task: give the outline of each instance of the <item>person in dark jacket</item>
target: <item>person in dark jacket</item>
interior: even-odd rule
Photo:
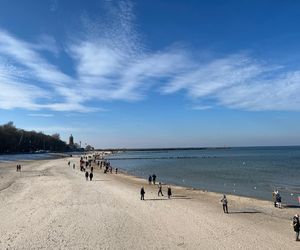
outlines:
[[[156,180],[156,175],[154,174],[153,173],[152,178],[153,183],[155,186]]]
[[[299,215],[297,214],[293,217],[292,222],[292,223],[294,230],[294,231],[296,234],[296,241],[299,241],[299,236],[300,226]]]
[[[169,185],[167,190],[168,198],[170,199],[172,194],[171,187]]]
[[[224,194],[222,199],[221,200],[224,213],[227,213],[228,215],[228,201],[226,195]]]
[[[151,186],[152,183],[152,177],[153,176],[149,175],[148,181]]]
[[[140,193],[141,197],[141,200],[144,200],[145,190],[144,192],[144,187],[141,187]]]
[[[159,195],[164,196],[162,192],[162,186],[161,182],[159,182],[158,187],[158,196],[161,196]]]
[[[90,181],[92,181],[93,177],[93,173],[91,171],[89,177],[90,177]]]
[[[281,203],[281,194],[280,196],[279,192],[277,192],[276,197],[276,203],[279,209],[280,208],[281,209],[282,208]]]
[[[85,173],[86,181],[88,181],[89,174],[87,170]]]

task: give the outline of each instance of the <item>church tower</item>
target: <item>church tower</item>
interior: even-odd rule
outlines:
[[[74,146],[74,139],[72,135],[72,133],[69,138],[69,146]]]

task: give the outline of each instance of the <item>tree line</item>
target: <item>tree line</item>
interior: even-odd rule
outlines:
[[[60,140],[59,134],[47,135],[41,132],[31,131],[26,131],[22,129],[19,129],[14,126],[13,122],[7,122],[9,123],[0,126],[0,153],[20,153],[35,152],[41,150],[52,151],[57,152],[61,152],[69,150],[68,145],[64,141]]]

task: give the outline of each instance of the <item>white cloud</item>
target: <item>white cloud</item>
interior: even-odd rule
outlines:
[[[42,89],[36,86],[24,81],[20,75],[22,75],[22,72],[18,72],[15,68],[5,66],[0,64],[0,107],[3,109],[24,108],[31,110],[37,110],[41,107],[36,101],[37,99],[44,98],[46,92]]]
[[[32,113],[28,114],[28,116],[37,117],[53,117],[54,115],[53,114],[39,113]]]
[[[33,46],[36,50],[47,51],[51,53],[52,54],[57,57],[59,54],[60,50],[55,39],[51,36],[47,34],[43,34],[38,37],[36,44],[33,45]]]
[[[259,63],[248,56],[242,55],[237,55],[219,59],[214,59],[210,62],[199,65],[197,70],[185,73],[177,77],[163,88],[165,93],[173,93],[180,90],[185,90],[190,97],[197,100],[213,100],[215,104],[224,107],[238,109],[255,111],[270,110],[300,110],[300,99],[298,94],[300,93],[300,71],[282,73],[282,67],[268,66],[263,63]]]
[[[296,71],[296,72],[281,74],[275,78],[271,79],[263,80],[254,80],[250,81],[246,84],[236,85],[221,92],[217,93],[220,104],[227,107],[232,108],[256,111],[267,110],[300,110],[300,100],[299,96],[300,90],[300,71]]]
[[[62,72],[60,69],[43,58],[39,52],[40,48],[18,39],[5,31],[0,30],[0,86],[1,90],[0,108],[8,109],[17,108],[28,109],[32,110],[47,109],[62,111],[90,111],[92,108],[86,108],[81,103],[84,99],[81,94],[80,89],[77,88],[78,83],[74,78]]]
[[[281,66],[274,66],[255,59],[249,54],[238,53],[217,58],[205,59],[188,48],[173,46],[157,51],[144,50],[139,34],[135,31],[134,16],[130,2],[126,1],[106,1],[108,15],[99,20],[83,17],[84,29],[77,37],[72,37],[66,42],[67,52],[74,65],[74,75],[67,74],[59,67],[50,62],[43,52],[46,50],[56,56],[60,52],[54,39],[47,35],[42,36],[43,44],[32,44],[18,38],[6,31],[0,29],[0,107],[5,109],[20,108],[34,110],[77,111],[81,112],[94,111],[103,111],[98,107],[92,107],[88,104],[92,102],[97,106],[105,101],[119,100],[124,101],[136,101],[145,98],[149,90],[157,91],[163,94],[175,94],[180,91],[185,93],[190,98],[192,103],[210,103],[209,106],[197,106],[193,108],[202,110],[216,106],[246,110],[300,110],[300,71],[290,71]]]
[[[211,109],[214,107],[207,105],[200,106],[202,105],[195,105],[197,106],[193,106],[192,109],[197,110],[206,110]]]
[[[0,29],[0,54],[5,57],[11,60],[28,70],[28,73],[31,73],[30,77],[36,77],[38,80],[43,81],[57,85],[71,83],[69,82],[73,79],[67,75],[63,73],[55,66],[49,63],[43,58],[42,58],[38,52],[34,50],[34,46],[28,43],[16,38],[7,32]]]

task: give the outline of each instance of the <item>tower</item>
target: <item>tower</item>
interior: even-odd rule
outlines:
[[[72,135],[72,133],[69,138],[69,146],[73,146],[74,144],[74,139]]]

